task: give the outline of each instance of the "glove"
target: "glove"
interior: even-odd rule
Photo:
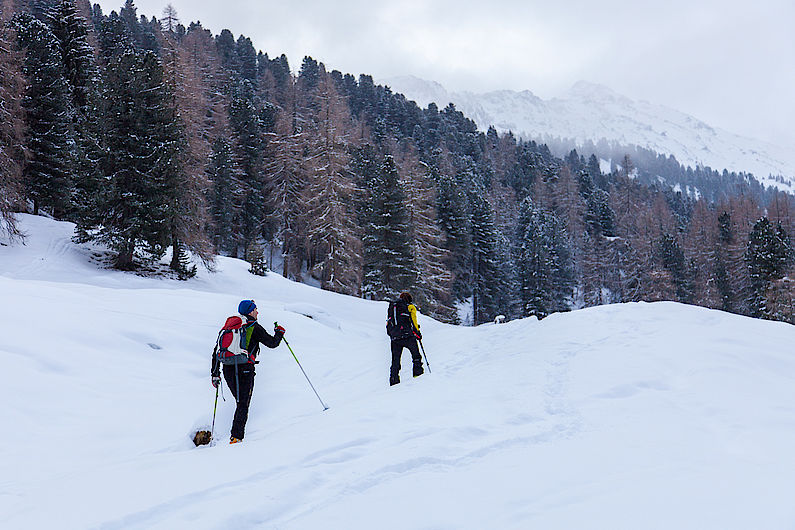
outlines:
[[[280,335],[284,335],[286,331],[283,327],[277,324],[275,324],[274,331],[274,333]]]
[[[212,384],[213,387],[217,389],[221,383],[221,379],[219,375],[214,375],[211,380]]]
[[[414,330],[414,332],[413,332],[415,336],[418,340],[422,340],[422,335],[419,330]]]

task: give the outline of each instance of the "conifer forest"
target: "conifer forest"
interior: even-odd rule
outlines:
[[[381,301],[408,289],[421,312],[446,322],[460,322],[464,306],[476,326],[502,315],[510,319],[618,302],[670,300],[795,324],[794,237],[795,197],[760,185],[751,175],[681,167],[673,158],[632,148],[614,156],[613,170],[604,174],[594,150],[573,147],[560,158],[546,145],[490,129],[485,133],[453,106],[422,108],[367,76],[332,71],[310,56],[293,68],[286,57],[256,50],[250,39],[225,29],[216,34],[196,22],[183,24],[169,5],[158,19],[140,14],[132,0],[110,14],[84,0],[0,0],[0,232],[24,244],[13,215],[21,211],[76,223],[75,241],[101,243],[113,252],[112,266],[129,271],[168,255],[175,275],[186,279],[221,255],[246,259],[256,274],[269,269],[297,281],[308,281],[332,291]],[[663,175],[679,175],[681,186],[673,186]]]

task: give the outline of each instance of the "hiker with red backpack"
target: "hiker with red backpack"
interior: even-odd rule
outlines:
[[[418,324],[416,307],[412,303],[412,295],[406,292],[400,294],[399,299],[390,303],[388,311],[387,324],[386,328],[391,340],[392,361],[390,371],[390,387],[400,382],[399,374],[401,367],[401,358],[403,349],[407,348],[411,352],[413,366],[412,372],[414,377],[418,377],[424,373],[422,361],[417,341],[422,339]]]
[[[254,383],[256,358],[261,344],[274,349],[280,344],[286,330],[277,324],[275,324],[273,337],[257,322],[258,311],[254,300],[242,300],[238,307],[238,315],[229,317],[219,335],[212,359],[211,378],[212,385],[217,389],[221,383],[220,368],[222,364],[224,378],[236,401],[236,408],[232,425],[230,443],[239,443],[244,437],[245,429]]]

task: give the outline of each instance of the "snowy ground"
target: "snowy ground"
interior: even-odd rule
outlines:
[[[273,276],[254,278],[238,260],[220,259],[216,275],[203,272],[192,281],[156,280],[96,268],[90,250],[70,243],[71,225],[24,215],[21,226],[29,233],[27,246],[0,246],[0,358],[4,367],[0,416],[0,511],[3,529],[170,529],[189,528],[348,529],[795,528],[795,457],[795,327],[671,303],[614,305],[478,328],[452,327],[421,318],[432,373],[412,381],[407,352],[400,386],[388,387],[388,341],[384,332],[385,303],[343,297]],[[244,297],[256,299],[266,328],[276,320],[287,328],[287,337],[329,410],[325,412],[286,347],[262,352],[244,444],[226,445],[234,401],[219,401],[217,445],[195,449],[188,436],[211,421],[214,392],[209,381],[209,355],[218,327]]]

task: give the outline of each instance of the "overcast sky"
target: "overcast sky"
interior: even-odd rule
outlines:
[[[354,74],[371,73],[376,79],[408,74],[440,82],[449,90],[487,91],[497,89],[529,90],[545,99],[559,95],[580,79],[602,84],[633,99],[642,99],[686,112],[713,125],[740,134],[795,147],[795,0],[718,0],[669,0],[662,2],[643,0],[492,0],[403,0],[391,2],[360,0],[282,0],[271,2],[256,0],[170,0],[184,24],[198,20],[215,34],[225,28],[251,38],[255,47],[273,57],[285,52],[293,69],[299,68],[303,57],[308,54],[331,69]],[[140,15],[160,17],[168,0],[135,0]],[[98,1],[106,13],[122,6],[123,0]]]

